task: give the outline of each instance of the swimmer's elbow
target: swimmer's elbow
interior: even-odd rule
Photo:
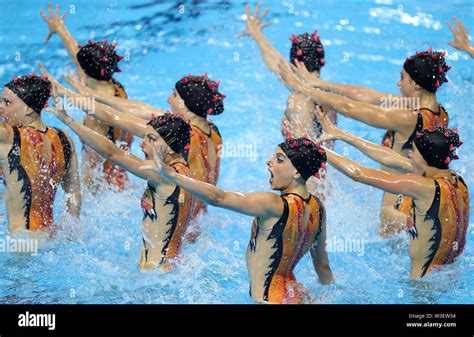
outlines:
[[[207,203],[212,206],[217,207],[223,207],[231,203],[232,198],[229,198],[229,192],[226,192],[214,186],[213,185],[214,192],[213,190],[208,201],[207,199]]]
[[[365,177],[361,169],[357,167],[351,167],[349,171],[349,175],[353,181],[360,183],[363,183],[365,179],[364,179]]]
[[[224,202],[224,198],[222,195],[222,193],[217,192],[213,192],[207,201],[208,205],[216,207],[222,206]]]

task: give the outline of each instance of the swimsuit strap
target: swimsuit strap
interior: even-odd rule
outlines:
[[[285,193],[280,196],[283,197],[289,195],[293,195],[297,196],[306,202],[309,202],[310,198],[311,200],[312,195],[310,192],[308,198],[305,198],[300,195],[299,194],[290,192],[291,193]]]

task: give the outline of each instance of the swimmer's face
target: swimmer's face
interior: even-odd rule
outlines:
[[[401,95],[405,97],[418,96],[420,89],[420,88],[404,69],[402,68],[400,75],[400,79],[398,82],[398,87],[400,91]]]
[[[412,148],[408,153],[408,156],[411,160],[415,170],[414,174],[415,173],[421,175],[425,172],[428,165],[417,148],[414,142]]]
[[[176,90],[174,88],[171,94],[168,98],[167,101],[173,113],[185,119],[189,119],[188,113],[189,114],[190,113],[186,107],[184,101]]]
[[[2,94],[2,98],[0,104],[0,115],[4,117],[9,124],[13,126],[21,126],[26,116],[30,115],[35,112],[29,107],[17,96],[8,88],[4,87]]]
[[[300,175],[295,168],[289,159],[279,146],[277,147],[274,154],[271,158],[267,160],[267,165],[270,172],[270,178],[269,182],[272,189],[275,190],[282,190],[286,188],[297,179],[301,176]]]
[[[152,126],[147,125],[145,131],[145,135],[143,139],[140,144],[141,147],[146,159],[153,159],[153,153],[152,148],[154,147],[157,151],[161,151],[164,158],[165,154],[170,151],[169,147],[156,130]]]

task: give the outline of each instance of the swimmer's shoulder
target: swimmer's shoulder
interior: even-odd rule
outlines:
[[[221,136],[218,128],[217,125],[215,125],[213,121],[209,120],[207,120],[208,123],[211,130],[215,132],[218,136]]]

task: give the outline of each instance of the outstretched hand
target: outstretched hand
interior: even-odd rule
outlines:
[[[159,175],[160,176],[165,178],[169,177],[169,174],[167,170],[167,166],[164,162],[164,160],[162,152],[162,145],[160,145],[158,151],[155,147],[153,142],[151,148],[152,151],[153,157],[153,163],[148,165],[144,165],[140,167],[140,169],[145,170],[149,170],[153,171]]]
[[[66,69],[67,75],[61,75],[62,79],[79,93],[82,94],[86,94],[86,92],[89,88],[85,85],[84,78],[82,77],[78,77],[80,76],[76,73],[71,72],[69,68]]]
[[[52,96],[54,100],[54,108],[52,107],[46,108],[46,111],[53,113],[57,118],[63,122],[65,122],[69,119],[71,119],[70,117],[65,110],[62,101],[61,97],[58,92],[57,87],[53,86],[52,92]]]
[[[295,62],[296,66],[293,69],[293,70],[295,74],[299,79],[299,80],[308,85],[317,87],[320,82],[320,80],[316,78],[309,72],[304,63],[296,59],[295,58]]]
[[[455,29],[448,20],[446,25],[448,25],[453,34],[454,41],[447,43],[451,46],[459,50],[467,52],[472,56],[472,51],[473,47],[470,44],[467,31],[465,29],[463,22],[455,17],[452,17],[455,25]]]
[[[285,85],[289,89],[292,91],[299,91],[299,90],[303,84],[301,80],[298,75],[297,68],[290,63],[285,61],[280,61],[278,64],[278,68],[279,72],[278,73],[282,81]]]
[[[63,20],[66,15],[66,12],[63,13],[63,15],[59,16],[59,4],[56,5],[56,10],[54,16],[53,14],[52,7],[50,3],[48,3],[47,7],[48,9],[49,17],[45,15],[45,14],[41,9],[40,14],[45,21],[48,25],[49,27],[49,31],[47,36],[45,40],[46,43],[50,40],[51,36],[58,32],[58,31],[64,24]]]
[[[262,24],[263,20],[269,11],[269,8],[266,8],[263,13],[259,17],[258,15],[261,5],[259,2],[256,6],[255,11],[253,16],[250,15],[250,7],[248,4],[246,7],[246,12],[247,24],[245,29],[243,33],[237,35],[237,38],[241,38],[245,36],[250,36],[254,38],[259,34],[262,29],[269,26],[273,23],[272,21]]]
[[[341,138],[344,134],[344,132],[335,126],[333,122],[330,120],[328,112],[323,112],[319,106],[316,106],[315,110],[315,114],[323,130],[323,133],[318,140],[322,142]]]
[[[63,96],[67,94],[68,93],[68,89],[66,88],[61,84],[59,82],[55,77],[50,74],[40,62],[38,62],[37,65],[42,75],[46,77],[51,82],[52,86],[56,88],[56,93],[57,91],[58,96]]]

